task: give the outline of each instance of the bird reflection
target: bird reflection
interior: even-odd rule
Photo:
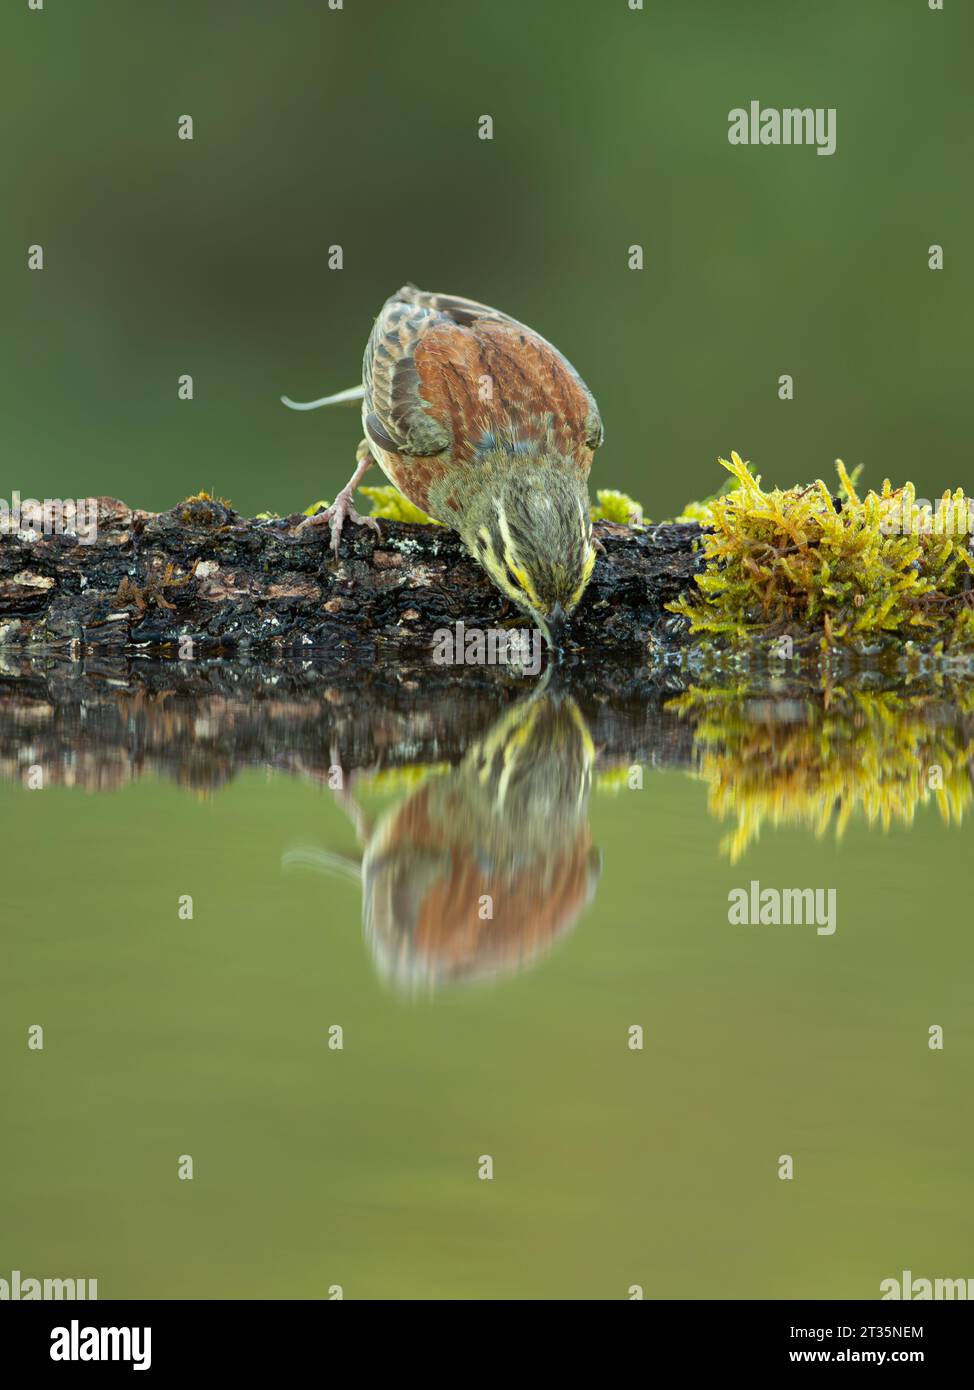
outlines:
[[[595,751],[586,723],[572,698],[543,688],[506,711],[451,771],[430,777],[371,826],[352,797],[343,798],[364,846],[357,870],[362,882],[364,932],[380,972],[407,990],[434,989],[445,984],[518,972],[532,964],[571,928],[594,892],[601,866],[600,853],[592,847],[587,813]],[[325,852],[297,850],[285,855],[285,863],[308,862],[330,871],[349,872],[350,862]]]

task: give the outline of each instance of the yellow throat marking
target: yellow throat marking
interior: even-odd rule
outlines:
[[[529,573],[519,561],[505,513],[500,503],[495,501],[495,508],[503,551],[500,555],[496,554],[489,529],[483,525],[478,530],[478,538],[484,543],[484,553],[480,558],[499,588],[521,606],[525,600],[536,613],[543,615],[545,608]],[[584,516],[580,508],[580,519],[586,550],[586,555],[581,582],[571,596],[570,608],[574,608],[582,597],[593,571],[596,555],[589,538]]]

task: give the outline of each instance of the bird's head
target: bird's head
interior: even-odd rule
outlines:
[[[559,649],[569,618],[579,602],[590,579],[595,561],[587,486],[572,464],[557,458],[530,459],[523,457],[486,466],[473,484],[471,500],[459,528],[466,547],[489,574],[497,588],[536,621],[552,647]]]

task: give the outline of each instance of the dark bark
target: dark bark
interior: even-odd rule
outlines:
[[[410,653],[428,655],[434,632],[462,620],[469,628],[515,625],[523,620],[464,551],[456,534],[444,528],[383,521],[380,540],[368,528],[347,525],[337,563],[328,548],[327,528],[297,530],[300,516],[264,521],[243,518],[222,503],[195,498],[159,515],[136,511],[115,500],[100,499],[96,542],[85,546],[69,535],[0,535],[0,646],[66,653],[176,655],[181,640],[192,639],[194,656],[245,653],[271,660],[313,652],[335,666],[362,668]],[[671,643],[684,631],[684,623],[664,608],[688,586],[698,566],[697,525],[671,524],[635,529],[598,522],[595,529],[605,548],[573,624],[571,643],[577,654],[637,653],[652,638]]]

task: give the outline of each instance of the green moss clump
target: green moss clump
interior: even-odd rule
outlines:
[[[596,492],[597,502],[591,509],[592,522],[602,520],[624,525],[644,525],[644,517],[642,505],[623,492],[615,490],[601,489]]]
[[[374,487],[362,486],[359,490],[371,500],[371,516],[402,522],[439,525],[441,524],[413,504],[393,485]]]
[[[183,499],[183,505],[199,502],[213,502],[219,505],[229,507],[233,505],[228,498],[224,498],[206,490],[201,490],[194,494]]]
[[[822,643],[861,644],[890,634],[949,647],[974,644],[974,593],[970,590],[974,565],[966,524],[944,525],[945,516],[967,519],[973,506],[961,491],[946,494],[936,516],[917,506],[912,484],[894,490],[887,478],[880,493],[869,491],[861,500],[841,460],[836,462],[842,497],[835,501],[822,480],[806,487],[767,491],[735,452],[729,461],[719,460],[737,482],[731,491],[708,502],[703,541],[704,571],[695,577],[699,591],[666,606],[687,619],[693,633],[723,634],[741,642],[773,638],[791,630],[801,636],[820,631]]]

